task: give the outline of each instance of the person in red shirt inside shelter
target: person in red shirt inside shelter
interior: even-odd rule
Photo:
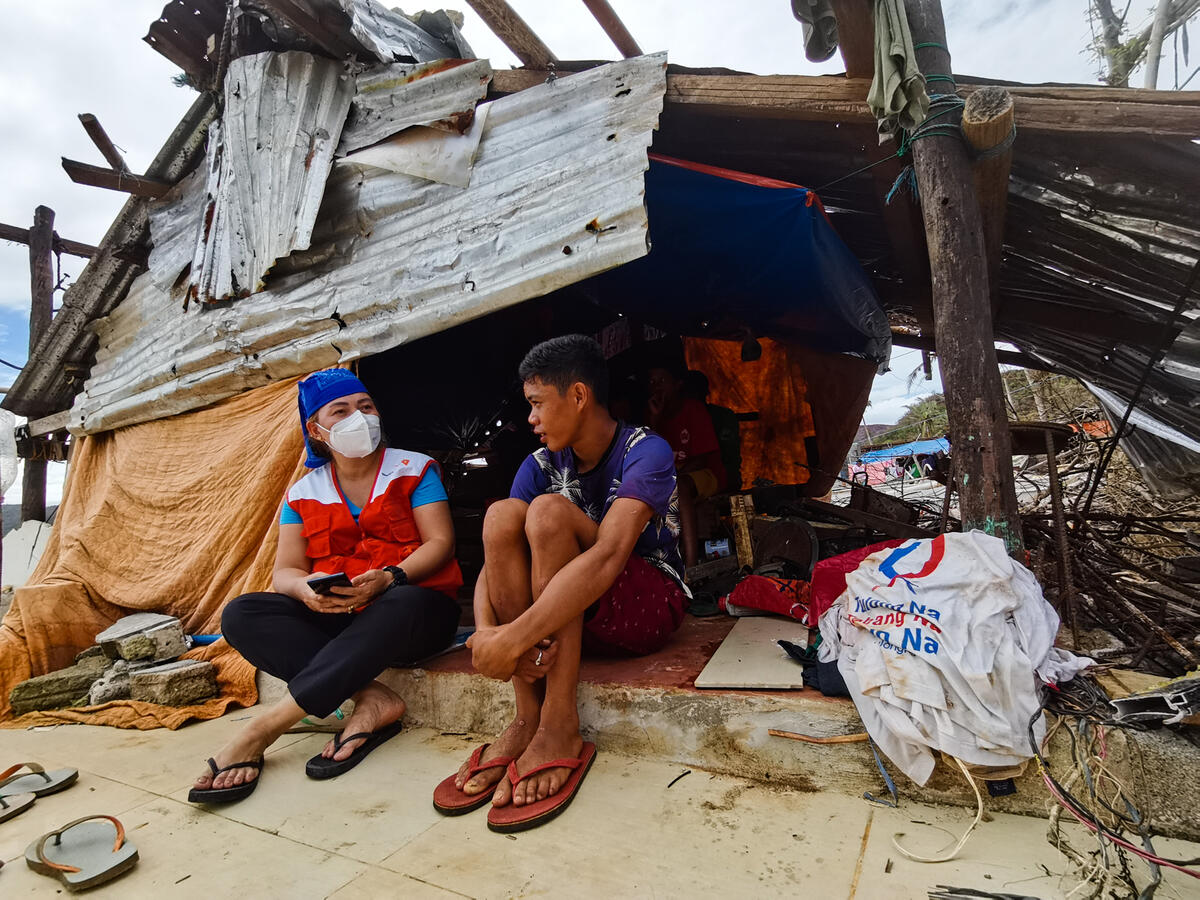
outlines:
[[[647,424],[668,442],[674,452],[678,490],[680,527],[680,545],[686,567],[696,565],[700,558],[697,522],[696,502],[725,490],[727,485],[727,477],[711,416],[705,404],[684,392],[686,370],[681,361],[664,361],[652,365],[648,373]]]

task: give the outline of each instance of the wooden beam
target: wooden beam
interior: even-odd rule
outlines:
[[[839,49],[849,78],[871,80],[874,73],[874,34],[873,3],[868,0],[833,0],[832,5],[837,24]]]
[[[546,69],[550,64],[559,61],[553,53],[505,0],[467,0],[468,4],[501,41],[514,53],[524,66],[530,69]],[[543,73],[542,81],[546,80]]]
[[[961,125],[963,134],[976,156],[973,169],[975,187],[983,223],[990,289],[994,320],[999,308],[998,285],[1003,243],[1015,130],[1014,103],[1008,91],[999,86],[989,86],[970,94],[964,107]]]
[[[79,119],[85,130],[113,170],[124,174],[132,173],[122,156],[94,115],[89,113],[79,114]]]
[[[1009,554],[1020,555],[1024,546],[1015,490],[1010,434],[995,349],[983,228],[970,162],[959,136],[934,133],[913,144],[913,156],[930,255],[933,307],[939,363],[943,378],[954,463],[954,481],[959,494],[963,532],[978,529],[1002,539]],[[951,72],[940,0],[904,0],[909,24],[921,71],[928,75]]]
[[[168,182],[75,161],[64,157],[61,165],[73,182],[128,193],[135,196],[154,198],[160,197],[169,191],[173,185]]]
[[[54,210],[44,206],[38,206],[35,211],[34,222],[29,232],[29,249],[31,296],[28,349],[29,359],[33,360],[38,343],[49,327],[53,314],[53,294],[55,285],[53,259]],[[45,460],[28,459],[24,460],[21,507],[21,521],[46,521],[46,487],[47,465]]]
[[[625,58],[629,58],[643,55],[643,52],[624,24],[610,5],[607,0],[583,0],[583,4],[587,7],[606,34]]]
[[[260,5],[265,6],[312,40],[336,58],[343,59],[355,55],[359,50],[359,46],[350,36],[348,30],[344,31],[338,26],[331,26],[320,20],[320,14],[313,11],[313,5],[297,0],[260,0]],[[217,36],[220,43],[220,32]]]
[[[936,532],[892,520],[886,517],[817,500],[807,498],[802,500],[803,508],[829,516],[836,517],[852,524],[866,527],[894,538],[907,539],[914,538],[921,539],[935,536]],[[952,441],[952,452],[954,446]]]
[[[94,256],[98,251],[97,247],[79,242],[63,239],[55,232],[53,236],[53,248],[55,252],[86,258]],[[0,223],[0,239],[28,245],[30,241],[30,230]]]
[[[1065,374],[1061,370],[1030,355],[1019,351],[1004,350],[997,348],[996,353],[997,361],[1002,364],[1016,366],[1026,369],[1049,372],[1055,374]],[[936,352],[935,340],[925,335],[915,335],[892,331],[892,342],[894,346]]]
[[[71,411],[68,409],[45,417],[28,421],[26,427],[31,437],[38,437],[67,429]]]
[[[1168,92],[1146,92],[1139,89],[1039,87],[1009,87],[1022,133],[1129,135],[1194,138],[1200,135],[1200,91]],[[738,117],[875,124],[864,100],[870,81],[838,76],[668,75],[665,102],[677,110],[694,109],[698,114]],[[526,69],[495,71],[491,88],[493,94],[508,94],[545,82],[549,72]],[[987,85],[960,85],[960,93],[967,96]]]

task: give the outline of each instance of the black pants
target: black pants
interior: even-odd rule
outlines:
[[[228,604],[221,619],[224,638],[255,666],[287,682],[291,696],[306,713],[324,718],[390,666],[412,664],[450,645],[461,613],[455,600],[429,588],[407,585],[388,589],[358,613],[329,614],[314,612],[293,598],[277,593],[264,592],[242,595]]]

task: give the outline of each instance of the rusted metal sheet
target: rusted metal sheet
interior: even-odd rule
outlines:
[[[310,251],[295,256],[321,262],[279,277],[266,290],[223,308],[192,308],[182,315],[147,274],[138,279],[115,311],[95,325],[100,342],[90,377],[72,409],[71,428],[78,433],[91,433],[194,409],[268,382],[379,352],[562,287],[647,253],[643,174],[665,91],[665,53],[605,65],[492,102],[467,189],[343,161],[335,164]]]
[[[353,81],[340,63],[297,51],[270,52],[234,59],[225,78],[225,108],[221,122],[210,129],[207,162],[206,202],[201,233],[193,259],[189,297],[207,302],[245,296],[261,289],[266,275],[278,259],[308,247],[330,167],[353,94]]]
[[[435,126],[462,134],[470,126],[476,103],[485,97],[493,71],[487,60],[446,59],[414,64],[400,63],[367,71],[357,76],[350,115],[342,134],[338,154],[343,155],[376,143],[414,125]]]

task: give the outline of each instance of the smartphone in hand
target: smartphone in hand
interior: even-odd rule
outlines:
[[[316,593],[320,594],[327,595],[332,593],[331,588],[336,587],[348,587],[352,586],[350,578],[344,573],[328,574],[324,574],[308,579],[307,583]]]

